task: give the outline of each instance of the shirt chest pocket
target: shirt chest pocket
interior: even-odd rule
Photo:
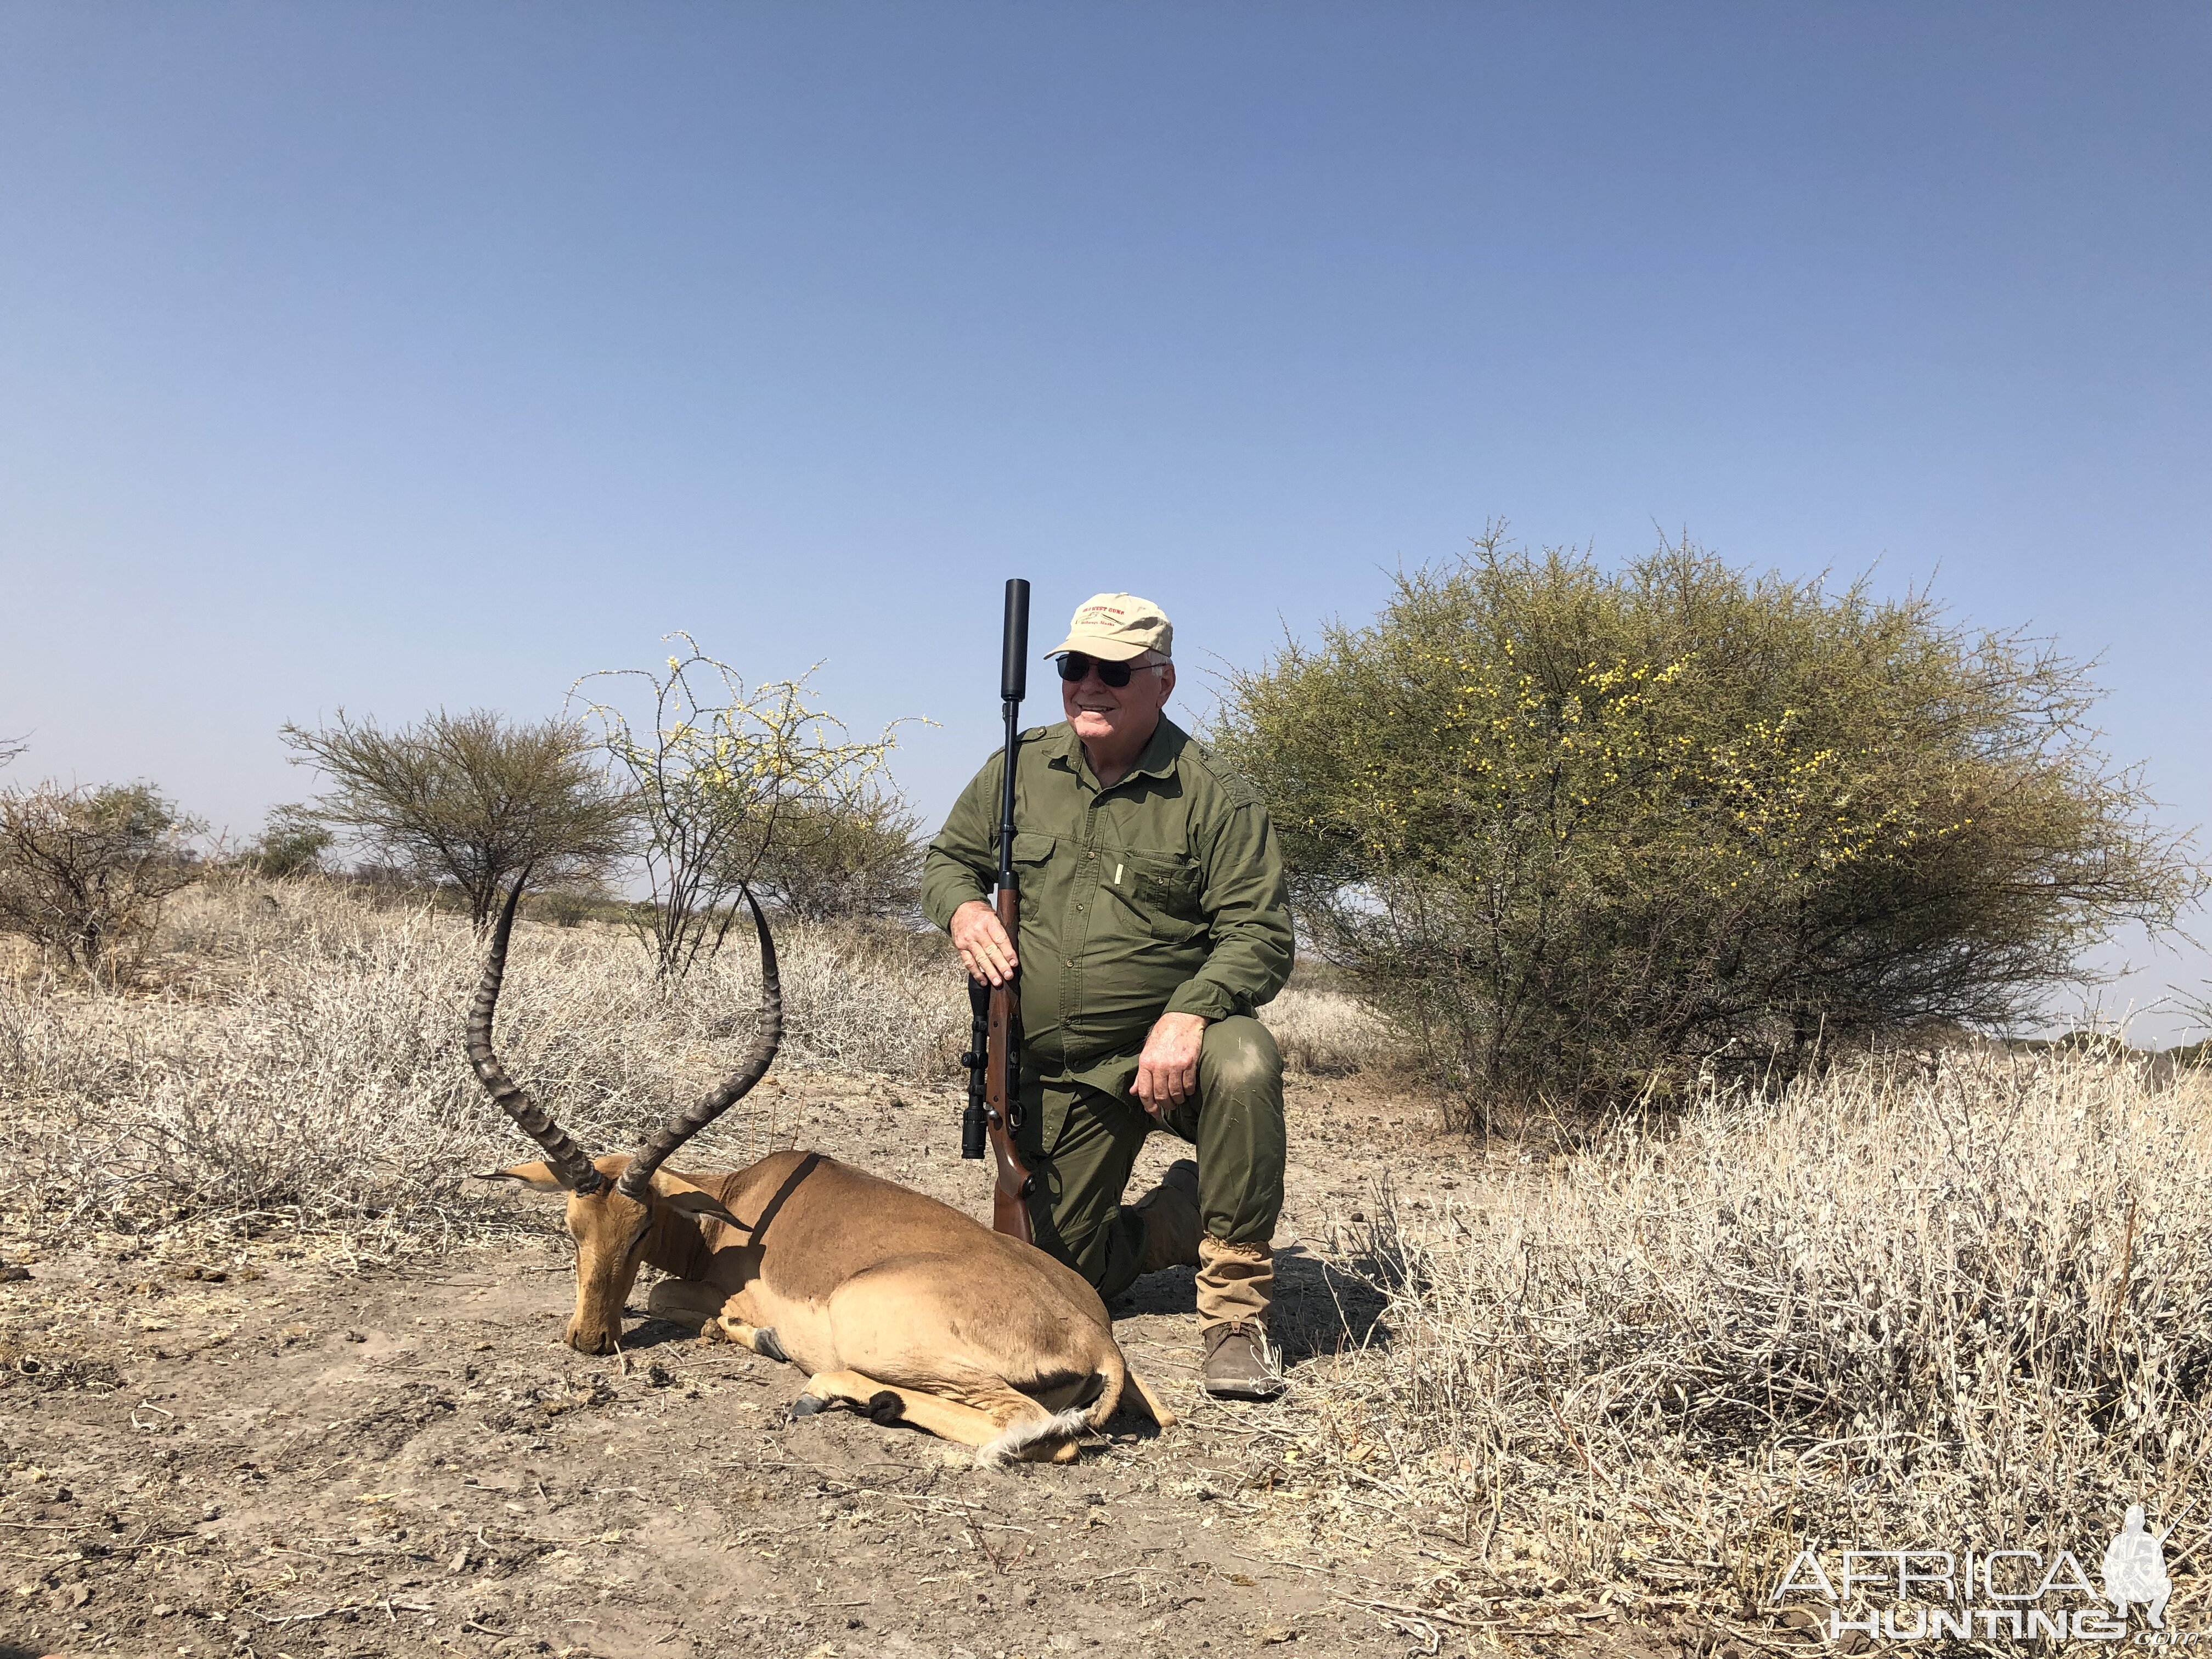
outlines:
[[[1207,931],[1201,906],[1202,872],[1187,860],[1173,854],[1114,851],[1101,853],[1102,860],[1112,861],[1106,890],[1121,901],[1134,922],[1152,938],[1171,943],[1186,943]]]

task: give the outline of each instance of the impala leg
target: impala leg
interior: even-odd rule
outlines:
[[[848,1369],[817,1373],[809,1382],[793,1411],[805,1415],[842,1403],[885,1425],[903,1422],[955,1443],[980,1447],[998,1436],[1002,1426],[989,1413],[912,1389],[891,1387]]]
[[[1127,1374],[1127,1385],[1157,1426],[1164,1430],[1176,1426],[1178,1419],[1173,1411],[1164,1405],[1135,1372],[1132,1371]],[[1122,1403],[1127,1404],[1128,1396],[1125,1392]]]
[[[984,1450],[1007,1439],[1010,1425],[1018,1425],[1016,1434],[1058,1425],[1056,1417],[1027,1397],[1008,1389],[1005,1401],[988,1410],[915,1389],[887,1385],[850,1369],[817,1375],[801,1401],[816,1402],[817,1411],[832,1403],[844,1403],[881,1424],[906,1423],[943,1438]],[[1030,1461],[1073,1462],[1079,1452],[1073,1437],[1056,1441],[1029,1440],[987,1460],[994,1463],[1018,1457]]]
[[[722,1314],[716,1319],[716,1326],[723,1340],[739,1343],[758,1355],[782,1363],[790,1363],[789,1357],[777,1339],[772,1328],[756,1328],[728,1314]]]
[[[683,1325],[697,1333],[713,1322],[727,1300],[726,1293],[701,1282],[678,1279],[664,1279],[654,1285],[648,1297],[647,1312],[650,1317]]]
[[[852,1370],[842,1370],[816,1374],[793,1407],[794,1415],[808,1415],[835,1404],[848,1405],[882,1424],[904,1422],[946,1439],[977,1449],[980,1462],[994,1468],[1014,1461],[1070,1462],[1079,1455],[1074,1437],[1085,1428],[1082,1412],[1052,1413],[1034,1400],[1001,1384],[981,1393],[980,1403],[966,1403],[915,1389],[887,1385]]]

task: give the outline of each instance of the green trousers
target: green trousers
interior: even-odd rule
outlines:
[[[1144,1221],[1121,1201],[1136,1158],[1147,1134],[1162,1127],[1196,1146],[1201,1219],[1206,1233],[1224,1242],[1266,1243],[1271,1239],[1283,1204],[1286,1145],[1280,1055],[1270,1032],[1251,1016],[1232,1016],[1209,1024],[1203,1034],[1197,1094],[1156,1121],[1134,1099],[1070,1083],[1031,1083],[1024,1091],[1025,1118],[1018,1141],[1036,1177],[1030,1206],[1036,1244],[1081,1273],[1109,1299],[1137,1277],[1144,1244]]]

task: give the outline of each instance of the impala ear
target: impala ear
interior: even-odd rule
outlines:
[[[678,1177],[661,1176],[655,1180],[654,1191],[658,1199],[680,1212],[692,1217],[710,1216],[731,1225],[749,1231],[747,1225],[728,1210],[716,1196]]]
[[[556,1194],[566,1190],[546,1163],[532,1162],[477,1174],[471,1178],[485,1181],[511,1180],[520,1182],[539,1193]]]

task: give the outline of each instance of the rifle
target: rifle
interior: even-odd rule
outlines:
[[[1021,1128],[1019,969],[995,988],[970,978],[971,1036],[969,1050],[961,1057],[969,1071],[968,1103],[963,1118],[962,1157],[981,1159],[987,1138],[997,1162],[993,1201],[994,1231],[1033,1243],[1027,1200],[1033,1179],[1017,1151],[1014,1135]],[[1019,706],[1025,694],[1030,585],[1024,579],[1009,579],[1006,586],[1001,689],[1005,729],[1004,762],[994,906],[999,921],[1018,954],[1018,891],[1012,859]]]

